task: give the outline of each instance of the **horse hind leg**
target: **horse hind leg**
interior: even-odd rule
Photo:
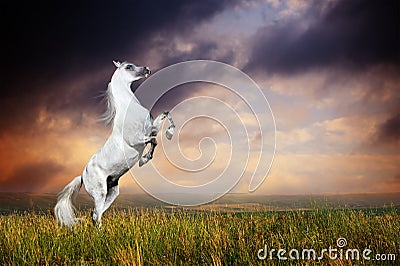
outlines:
[[[87,176],[84,179],[85,186],[86,190],[88,193],[92,198],[94,202],[94,209],[92,213],[92,220],[94,224],[101,228],[101,219],[103,212],[106,197],[107,193],[107,187],[106,178],[98,178],[98,177],[102,175],[97,175],[97,178],[93,178],[94,177]]]
[[[106,196],[106,189],[104,192],[102,189],[101,193],[96,193],[96,195],[97,196],[93,197],[95,206],[92,214],[92,218],[93,224],[101,228],[102,222],[101,224],[101,220],[104,208]]]
[[[113,181],[110,176],[107,179],[107,193],[103,209],[103,213],[107,210],[117,197],[119,194],[119,190],[118,179]]]

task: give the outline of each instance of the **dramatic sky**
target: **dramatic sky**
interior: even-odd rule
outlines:
[[[101,97],[115,68],[111,60],[128,61],[149,67],[155,72],[169,65],[187,60],[206,59],[228,63],[247,73],[257,83],[268,100],[275,116],[277,129],[276,156],[268,177],[256,193],[263,194],[285,194],[391,192],[400,191],[400,9],[398,1],[346,0],[330,0],[178,1],[1,1],[2,50],[0,84],[0,191],[57,192],[75,176],[80,175],[89,158],[104,143],[111,129],[96,120],[105,109]],[[183,86],[172,91],[160,102],[157,109],[172,108],[180,102],[193,96],[211,95],[227,102],[236,102],[236,97],[218,86],[194,84]],[[197,136],[213,132],[205,121],[200,128],[194,123],[179,137],[187,157],[198,156]],[[121,182],[122,192],[135,193],[142,191],[128,173]],[[166,164],[159,148],[155,153],[154,164]],[[223,158],[229,149],[222,142],[216,149]],[[212,170],[218,171],[221,166],[217,165]],[[243,192],[239,185],[236,191]]]

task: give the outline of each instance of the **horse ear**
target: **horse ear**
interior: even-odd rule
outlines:
[[[117,61],[115,61],[113,60],[114,65],[118,68],[121,66],[121,63]]]

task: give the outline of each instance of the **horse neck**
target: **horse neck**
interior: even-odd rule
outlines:
[[[122,122],[126,113],[128,107],[131,102],[133,101],[138,104],[140,104],[138,100],[131,90],[130,85],[130,83],[126,83],[114,75],[112,78],[110,83],[111,87],[111,91],[113,98],[115,109],[114,127],[118,126],[118,122]]]

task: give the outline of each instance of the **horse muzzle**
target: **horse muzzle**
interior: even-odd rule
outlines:
[[[143,75],[146,77],[147,77],[151,74],[151,70],[147,67],[144,67],[143,71]]]

